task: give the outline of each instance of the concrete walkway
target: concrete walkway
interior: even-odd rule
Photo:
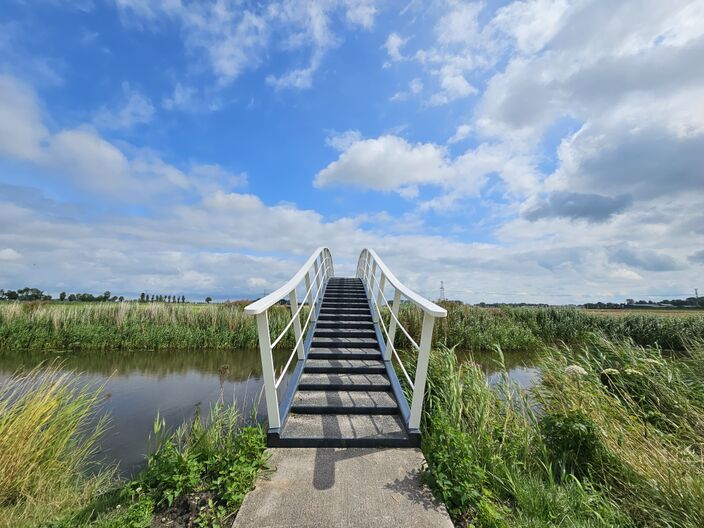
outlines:
[[[420,471],[424,458],[419,449],[310,448],[306,449],[281,448],[270,450],[272,454],[268,465],[273,469],[258,479],[255,489],[248,494],[232,528],[399,528],[453,528],[444,506],[437,504],[428,490],[420,484]]]

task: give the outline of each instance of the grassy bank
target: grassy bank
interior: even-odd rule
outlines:
[[[257,334],[254,318],[244,315],[242,306],[237,304],[201,305],[154,303],[33,303],[1,302],[0,307],[0,350],[70,350],[85,349],[122,350],[189,349],[232,349],[257,347]],[[689,341],[704,338],[704,315],[684,313],[678,317],[664,317],[655,313],[636,313],[615,317],[610,315],[563,308],[478,308],[447,303],[448,317],[437,321],[433,345],[445,344],[465,350],[490,351],[498,344],[505,351],[538,351],[546,344],[581,344],[594,331],[613,339],[631,338],[636,344],[647,346],[657,344],[665,349],[684,350]],[[414,336],[420,334],[421,314],[411,306],[403,305],[398,317]],[[288,322],[289,308],[277,305],[270,312],[271,336],[277,336]],[[290,331],[278,349],[290,349],[293,345],[293,335]],[[398,345],[404,347],[402,332],[397,332]]]
[[[60,374],[54,366],[11,377],[0,389],[0,526],[15,527],[51,526],[59,528],[171,526],[224,526],[236,513],[264,463],[264,433],[260,426],[245,426],[234,408],[215,407],[207,417],[196,419],[173,432],[164,431],[163,421],[155,421],[154,449],[145,468],[131,483],[118,482],[114,469],[95,464],[97,443],[106,423],[97,417],[101,396],[99,392],[78,388],[73,373]]]
[[[62,374],[54,367],[31,370],[25,375],[13,377],[0,387],[0,526],[31,526],[79,507],[107,490],[114,476],[113,471],[96,468],[90,463],[96,451],[98,438],[104,427],[99,420],[96,428],[95,421],[99,400],[98,394],[78,387],[69,374]]]
[[[199,305],[159,303],[90,303],[2,302],[0,306],[0,349],[45,350],[74,350],[81,349],[124,350],[187,349],[209,348],[214,349],[232,349],[256,347],[258,342],[255,319],[244,314],[242,305],[235,304]],[[278,335],[288,322],[291,313],[287,307],[281,306],[270,310],[270,327],[273,336]],[[293,335],[290,331],[281,346],[293,346]]]
[[[684,350],[692,340],[704,339],[704,312],[684,313],[677,317],[665,317],[656,313],[634,313],[616,316],[569,308],[480,308],[446,302],[447,318],[437,320],[434,335],[434,346],[440,345],[453,346],[460,350],[491,351],[498,345],[506,352],[519,351],[539,351],[547,344],[566,343],[572,345],[584,343],[592,333],[599,333],[611,339],[629,339],[638,345],[647,346],[658,345],[667,350]],[[398,318],[410,331],[411,335],[419,335],[422,321],[422,313],[413,306],[403,305]],[[396,342],[400,347],[404,347],[404,337],[399,331]]]
[[[591,335],[581,347],[555,347],[544,349],[541,362],[542,381],[527,394],[512,387],[506,380],[491,388],[479,368],[470,362],[459,366],[454,352],[446,349],[433,352],[423,424],[423,449],[429,464],[424,478],[446,504],[457,525],[483,527],[600,526],[698,527],[704,525],[704,396],[704,352],[701,345],[691,347],[688,359],[668,360],[658,348],[640,347],[631,342],[616,343]]]

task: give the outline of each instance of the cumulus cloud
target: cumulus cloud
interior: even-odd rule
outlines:
[[[608,249],[608,253],[610,260],[614,262],[649,271],[655,271],[657,272],[678,270],[683,266],[670,256],[654,250],[644,249],[639,248],[627,243],[623,243]]]
[[[694,263],[699,264],[704,264],[704,249],[696,252],[692,254],[688,257],[688,260]]]
[[[596,194],[565,192],[556,191],[526,209],[523,213],[524,217],[532,221],[548,218],[567,218],[575,220],[583,219],[592,222],[603,222],[615,214],[623,211],[631,203],[631,198],[625,194],[613,198]]]

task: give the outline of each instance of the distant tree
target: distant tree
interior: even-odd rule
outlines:
[[[66,299],[66,292],[61,292],[59,295],[59,300],[61,301],[65,301]]]
[[[110,300],[112,301],[110,302],[115,302],[119,299],[118,298],[117,296],[112,296]]]
[[[108,301],[109,300],[111,296],[111,292],[109,291],[105,291],[102,296],[102,297],[104,301]]]
[[[76,300],[76,295],[74,294],[69,294],[68,297],[68,301],[71,302],[75,302]]]
[[[146,300],[146,295],[143,291],[140,295],[140,299],[139,297],[140,302],[145,302]]]
[[[208,295],[205,299],[205,302],[209,304],[212,302],[212,298],[209,296]]]
[[[124,302],[124,296],[119,296],[118,301],[120,302]]]
[[[155,300],[155,296],[153,293],[151,296],[151,302],[154,302]]]
[[[182,295],[181,298],[182,299],[182,303],[185,303],[186,301],[185,295]]]
[[[173,296],[169,295],[167,297],[167,302],[171,303],[171,299],[172,297]]]

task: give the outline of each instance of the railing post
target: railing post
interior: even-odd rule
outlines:
[[[424,311],[422,327],[422,331],[416,370],[409,423],[409,429],[419,429],[420,425],[427,374],[434,322],[435,318]]]
[[[391,348],[394,343],[397,326],[396,320],[398,316],[400,305],[400,298],[401,294],[398,288],[395,288],[394,298],[391,309],[392,316],[390,322],[384,360],[390,360],[392,351]]]
[[[291,292],[289,297],[290,301],[290,307],[292,316],[294,320],[293,324],[294,334],[297,344],[298,356],[299,359],[304,359],[305,357],[303,340],[301,339],[302,331],[300,322],[300,318],[296,312],[298,311],[298,306],[296,290],[295,287]]]
[[[381,310],[382,306],[381,305],[383,297],[383,290],[385,286],[385,282],[386,278],[382,270],[380,276],[379,285],[379,289],[377,294],[376,301],[377,310],[374,310],[375,322],[381,317]]]
[[[319,265],[317,257],[314,263],[315,289],[316,293],[319,289],[320,287],[320,281],[321,279],[319,273]],[[314,295],[312,291],[311,293]]]
[[[280,420],[275,376],[268,321],[268,310],[256,315],[257,328],[258,332],[263,380],[267,410],[267,414],[270,428],[280,428]]]
[[[303,301],[304,304],[308,302],[310,309],[313,309],[312,303],[313,297],[313,292],[311,288],[310,272],[309,271],[305,274],[304,278],[306,290],[306,296]]]

